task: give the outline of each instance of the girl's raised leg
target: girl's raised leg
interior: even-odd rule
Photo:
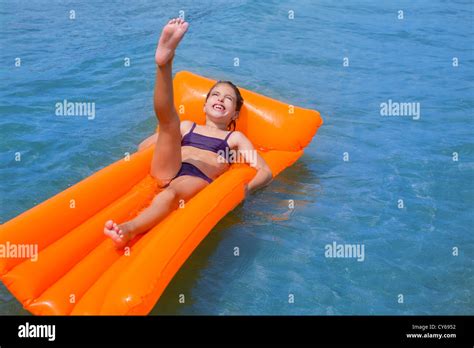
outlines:
[[[159,41],[155,56],[155,61],[157,65],[157,69],[154,96],[154,107],[156,116],[158,117],[160,128],[151,165],[151,175],[156,178],[161,186],[165,186],[177,173],[181,166],[181,143],[180,120],[174,106],[172,76],[172,62],[176,48],[186,32],[188,27],[188,23],[181,19],[173,19],[164,27]]]

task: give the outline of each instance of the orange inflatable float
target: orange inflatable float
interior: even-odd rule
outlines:
[[[73,186],[0,226],[0,245],[11,247],[35,246],[38,252],[36,257],[23,258],[18,254],[0,257],[0,274],[3,282],[14,296],[34,315],[144,315],[150,312],[172,278],[194,250],[221,218],[238,205],[244,197],[244,185],[255,175],[255,169],[243,164],[233,164],[230,169],[191,199],[184,207],[176,210],[151,230],[137,239],[123,251],[114,250],[112,241],[104,236],[103,227],[106,220],[112,219],[120,223],[131,218],[149,204],[159,189],[149,174],[153,145],[108,166]],[[245,102],[237,124],[237,130],[244,132],[271,168],[274,176],[293,163],[300,157],[323,121],[318,112],[286,104],[241,88]],[[201,124],[206,121],[202,109],[205,96],[215,81],[186,72],[179,72],[174,79],[175,105],[182,120],[191,120]]]

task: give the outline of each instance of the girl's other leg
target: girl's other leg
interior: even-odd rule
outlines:
[[[113,240],[117,248],[121,249],[132,239],[136,236],[147,231],[158,224],[164,218],[170,213],[178,208],[182,204],[184,204],[205,187],[208,185],[208,182],[200,178],[186,175],[173,180],[169,186],[157,195],[149,206],[133,219],[120,225],[116,224],[111,220],[106,223],[104,233]]]

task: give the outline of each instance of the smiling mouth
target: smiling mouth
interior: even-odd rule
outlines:
[[[225,111],[225,107],[223,105],[219,104],[214,104],[213,107],[213,109],[220,111]]]

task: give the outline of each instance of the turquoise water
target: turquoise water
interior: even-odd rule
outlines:
[[[300,161],[277,177],[269,187],[253,195],[220,222],[181,269],[151,313],[157,314],[474,314],[473,235],[473,177],[474,161],[473,126],[473,1],[320,1],[258,2],[250,1],[179,1],[175,3],[147,1],[88,2],[10,1],[0,3],[0,115],[1,201],[0,222],[4,222],[122,157],[153,131],[155,123],[152,106],[155,45],[163,23],[183,10],[191,27],[176,56],[174,70],[187,70],[214,78],[229,79],[242,86],[295,105],[319,110],[326,121]],[[55,104],[64,100],[96,102],[96,118],[55,116]],[[389,101],[420,104],[420,117],[381,117],[380,104]],[[364,245],[364,260],[325,257],[325,246],[334,243]],[[0,314],[26,314],[3,286],[0,290]],[[15,152],[21,152],[21,162],[15,162]],[[15,67],[15,58],[21,58],[21,67]],[[288,209],[289,200],[294,200],[295,209]],[[349,58],[349,67],[343,67],[344,57]],[[180,293],[185,296],[185,303],[178,303]],[[124,66],[124,58],[130,58],[130,67]],[[453,67],[453,57],[458,57],[458,67]],[[240,256],[234,256],[234,247],[239,247]],[[76,19],[70,19],[70,9],[75,11]],[[453,161],[453,151],[458,153],[458,161]],[[401,9],[405,19],[397,19]],[[289,19],[289,11],[294,11],[294,19]],[[398,208],[400,198],[405,206]],[[234,66],[236,56],[240,65]]]

